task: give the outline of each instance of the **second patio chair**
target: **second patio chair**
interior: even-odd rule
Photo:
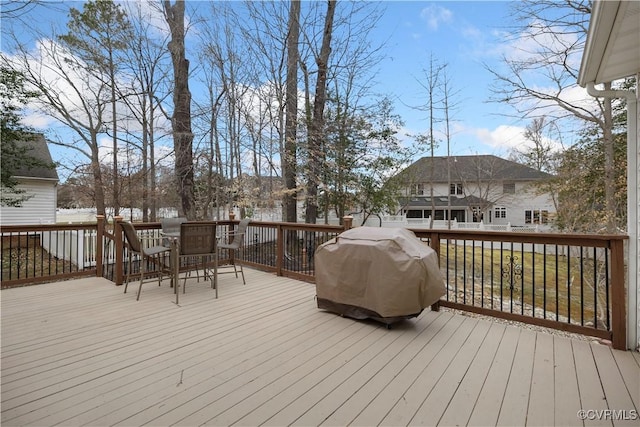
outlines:
[[[189,270],[203,268],[205,278],[209,278],[212,287],[216,292],[216,299],[218,296],[218,292],[216,272],[216,225],[213,223],[182,223],[180,226],[180,234],[178,254],[178,269],[183,259],[187,259],[187,262],[183,269]],[[185,292],[186,284],[186,276],[183,287],[183,292]]]
[[[178,217],[174,218],[165,218],[161,219],[161,233],[166,237],[163,237],[162,244],[167,247],[170,246],[170,238],[179,235],[180,229],[181,224],[187,222],[187,218],[183,217]]]
[[[171,248],[158,245],[149,247],[145,247],[138,236],[134,227],[130,222],[121,222],[120,224],[124,232],[125,237],[128,244],[128,263],[125,281],[124,293],[127,292],[128,285],[132,272],[133,262],[133,255],[138,253],[139,259],[139,279],[140,283],[136,300],[139,300],[143,282],[144,284],[145,275],[150,272],[147,271],[147,262],[151,262],[155,265],[156,269],[158,285],[160,285],[164,274],[171,273],[169,266],[165,261],[165,257],[170,254]]]
[[[218,243],[218,254],[221,249],[229,250],[229,254],[231,261],[231,265],[228,267],[233,267],[236,278],[238,277],[238,265],[242,276],[243,284],[246,284],[242,263],[236,262],[236,255],[244,244],[245,236],[247,228],[250,222],[249,217],[241,220],[237,228],[223,236],[224,241]],[[231,273],[231,271],[227,272],[220,272],[220,274],[225,273]]]

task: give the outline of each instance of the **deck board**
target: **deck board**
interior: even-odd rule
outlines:
[[[191,279],[178,307],[168,285],[145,284],[140,302],[135,300],[135,282],[127,293],[106,280],[95,277],[1,291],[2,336],[2,426],[157,425],[355,425],[581,425],[576,413],[580,409],[638,410],[640,359],[636,353],[617,351],[597,343],[560,337],[444,310],[439,312],[424,311],[418,318],[402,322],[389,329],[374,321],[356,321],[317,309],[313,285],[246,268],[247,284],[227,275],[220,277],[220,296],[217,300],[207,281]],[[631,420],[586,420],[585,425],[628,425]]]
[[[554,337],[554,363],[555,367],[554,384],[554,424],[558,426],[574,426],[577,424],[576,415],[581,408],[580,397],[578,386],[578,380],[576,374],[576,366],[573,355],[571,344],[571,340],[563,337]]]
[[[533,368],[531,378],[531,383],[529,401],[526,422],[527,426],[547,426],[554,425],[554,412],[548,409],[554,406],[555,397],[554,394],[554,343],[553,336],[544,334],[537,334]]]
[[[476,356],[464,376],[456,393],[448,404],[446,409],[438,424],[446,426],[457,425],[467,425],[472,414],[481,390],[485,383],[490,368],[495,359],[496,353],[502,340],[506,328],[504,324],[497,323],[493,323]]]

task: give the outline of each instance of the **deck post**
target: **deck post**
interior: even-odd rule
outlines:
[[[343,219],[343,223],[344,231],[351,229],[353,224],[353,217],[351,216],[344,216]]]
[[[276,232],[277,236],[276,243],[276,273],[278,277],[283,275],[282,269],[283,271],[284,249],[284,230],[282,224],[278,223],[276,227]]]
[[[430,234],[430,247],[436,252],[438,261],[438,265],[440,266],[440,234],[436,232]],[[437,313],[440,309],[440,303],[439,301],[431,305],[431,310]]]
[[[97,215],[96,219],[97,219],[96,249],[96,277],[103,277],[103,252],[104,244],[105,222],[105,215]]]
[[[613,348],[623,350],[627,350],[626,315],[626,303],[625,274],[624,251],[624,241],[620,239],[610,240],[611,248],[611,303],[612,317],[611,321],[612,341]]]
[[[115,250],[115,274],[114,281],[116,285],[119,286],[123,284],[124,280],[123,268],[124,264],[124,252],[123,231],[120,222],[124,219],[120,216],[116,216],[114,219],[114,228]]]

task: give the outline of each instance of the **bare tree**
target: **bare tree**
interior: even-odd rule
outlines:
[[[552,166],[553,160],[553,145],[551,139],[545,136],[547,124],[544,116],[534,118],[527,126],[524,133],[524,138],[532,144],[526,147],[518,147],[514,148],[511,154],[513,160],[531,167],[539,171],[549,172],[553,172]]]
[[[119,122],[117,114],[118,88],[119,83],[116,77],[125,61],[123,54],[128,42],[132,37],[131,27],[125,12],[111,0],[97,0],[84,3],[82,11],[71,7],[69,12],[70,20],[67,24],[69,32],[59,37],[74,56],[82,60],[92,74],[109,88],[111,112],[111,135],[113,151],[112,156],[113,166],[112,207],[115,216],[119,215],[120,204],[119,200],[120,196],[118,161],[118,132]]]
[[[327,94],[327,74],[329,63],[329,56],[331,52],[331,42],[334,18],[337,2],[333,0],[328,0],[321,47],[319,53],[315,57],[317,68],[317,73],[313,106],[313,114],[310,125],[308,149],[307,196],[306,200],[307,206],[305,217],[306,223],[315,223],[318,215],[318,206],[317,197],[321,166],[323,162],[322,142],[324,135],[324,112]]]
[[[98,81],[90,74],[85,71],[85,66],[79,65],[79,60],[71,55],[63,46],[51,39],[41,38],[38,51],[31,51],[14,37],[14,55],[10,57],[2,53],[2,60],[12,68],[22,73],[26,83],[42,94],[32,105],[42,113],[52,118],[73,131],[75,137],[71,142],[67,138],[58,140],[50,139],[50,143],[68,148],[89,160],[92,173],[96,208],[98,214],[106,215],[106,207],[98,137],[104,131],[105,111],[109,104],[108,88],[105,83]]]
[[[286,80],[285,139],[284,150],[281,157],[283,175],[285,183],[285,192],[283,196],[283,212],[285,221],[292,222],[297,222],[297,196],[296,171],[297,155],[296,138],[298,106],[298,97],[297,84],[299,53],[298,45],[299,41],[300,19],[301,5],[299,0],[292,0],[290,5],[289,18],[289,26],[287,36],[287,75]]]
[[[506,70],[485,67],[494,75],[496,83],[492,89],[493,93],[492,101],[511,105],[519,118],[544,118],[549,122],[564,120],[580,120],[595,124],[599,127],[606,150],[605,175],[606,209],[611,213],[607,231],[615,232],[615,189],[613,163],[612,101],[608,98],[598,100],[598,109],[574,99],[566,94],[576,86],[579,69],[579,58],[583,52],[591,9],[591,0],[567,0],[560,2],[553,0],[524,0],[513,4],[513,11],[518,25],[511,33],[516,46],[530,46],[526,48],[514,47],[503,59]],[[610,89],[612,84],[606,83],[605,90]],[[540,84],[540,77],[545,80],[547,84]]]
[[[181,201],[181,211],[189,219],[195,219],[193,153],[193,135],[191,125],[191,93],[189,89],[189,62],[186,58],[185,45],[185,0],[177,0],[172,6],[170,0],[165,0],[163,4],[166,20],[170,28],[171,40],[167,46],[172,58],[174,76],[173,107],[172,123],[174,143],[176,182]]]
[[[131,139],[140,141],[137,147],[140,151],[142,184],[141,205],[143,216],[143,221],[156,221],[158,205],[156,168],[158,160],[156,156],[156,145],[166,131],[158,123],[162,116],[162,104],[170,93],[161,91],[167,80],[169,70],[165,63],[166,53],[164,46],[166,40],[156,40],[151,36],[158,33],[149,22],[148,15],[144,13],[139,3],[130,3],[129,12],[133,35],[129,41],[127,50],[129,71],[131,78],[130,87],[121,96],[134,120],[139,124],[139,130],[127,134]]]
[[[425,79],[417,82],[426,90],[427,100],[426,104],[414,108],[428,112],[429,126],[429,131],[428,135],[417,135],[418,142],[429,149],[431,158],[434,158],[437,142],[435,136],[435,124],[440,120],[436,116],[436,112],[440,108],[441,99],[439,99],[442,74],[444,67],[431,55],[429,61],[429,68],[425,70]],[[435,205],[433,175],[434,171],[431,167],[429,180],[430,186],[431,211],[435,213]],[[431,214],[429,227],[432,228],[434,218]]]
[[[444,135],[447,147],[447,187],[451,188],[451,152],[452,138],[451,123],[453,119],[451,114],[456,110],[457,106],[455,99],[459,92],[454,89],[451,78],[448,72],[447,64],[445,64],[442,70],[442,80],[441,84],[442,100],[443,104],[442,108],[444,116]],[[447,227],[451,229],[451,192],[447,191]]]
[[[503,178],[498,178],[505,175],[504,168],[510,165],[501,158],[489,155],[477,155],[469,157],[469,162],[464,162],[464,168],[460,168],[457,162],[454,162],[452,173],[458,182],[462,183],[462,190],[465,197],[471,198],[470,207],[474,216],[474,223],[483,220],[482,214],[499,202],[509,198],[511,194],[503,192]]]

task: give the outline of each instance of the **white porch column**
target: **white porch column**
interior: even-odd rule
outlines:
[[[636,82],[636,91],[635,103],[629,100],[627,124],[628,128],[627,155],[628,162],[627,193],[628,201],[627,205],[628,209],[629,255],[628,268],[628,310],[627,341],[629,347],[636,350],[640,345],[640,235],[640,124],[640,88]],[[640,76],[640,72],[636,76],[637,83]]]

